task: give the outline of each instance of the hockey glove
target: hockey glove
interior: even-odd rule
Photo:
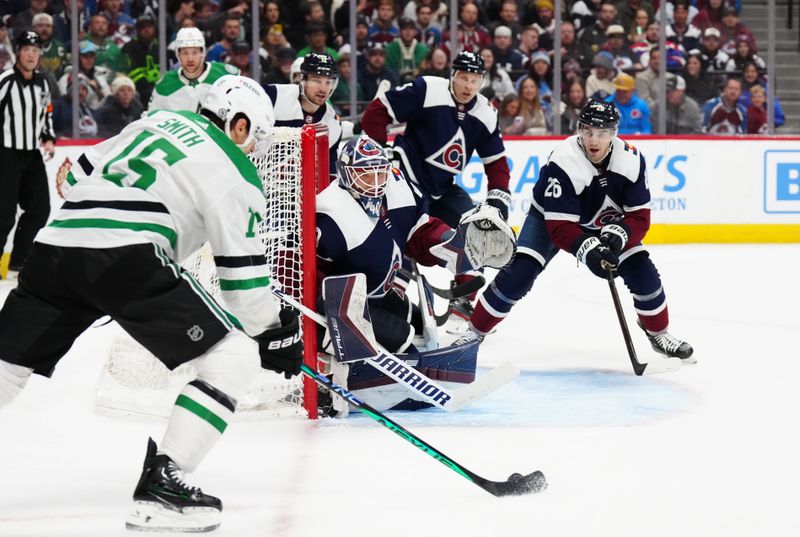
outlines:
[[[630,233],[630,229],[626,224],[619,222],[620,223],[609,224],[602,227],[600,234],[600,241],[604,244],[609,247],[610,250],[616,254],[618,254],[624,249],[627,244]]]
[[[508,190],[496,188],[488,191],[486,202],[489,205],[498,209],[504,221],[508,221],[508,216],[511,198]]]
[[[616,276],[616,268],[619,264],[619,258],[608,246],[602,243],[600,239],[592,235],[585,235],[577,240],[577,246],[575,254],[577,258],[589,268],[593,274],[603,279],[607,278],[609,271]]]
[[[261,359],[262,368],[282,373],[288,379],[300,373],[303,359],[302,345],[298,315],[295,311],[283,308],[280,312],[281,327],[269,329],[254,338],[259,343],[259,352]]]
[[[486,266],[497,268],[501,268],[510,262],[515,253],[516,243],[514,232],[502,218],[497,208],[482,203],[478,208],[464,216],[455,232],[440,244],[430,248],[431,254],[444,261],[445,267],[455,274],[460,274]]]

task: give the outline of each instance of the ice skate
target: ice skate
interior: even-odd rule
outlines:
[[[682,363],[687,364],[693,364],[697,362],[696,358],[692,357],[693,349],[689,343],[672,336],[668,331],[658,335],[651,335],[640,323],[639,325],[645,332],[650,342],[652,347],[655,351],[668,357],[676,357],[681,359]]]
[[[474,310],[474,309],[468,297],[461,297],[450,300],[449,307],[450,314],[447,325],[446,332],[452,334],[462,336],[468,331],[468,322]]]
[[[206,532],[216,529],[220,524],[220,516],[222,505],[220,499],[203,493],[199,488],[187,485],[183,480],[183,471],[166,455],[156,455],[156,443],[149,438],[147,451],[142,474],[133,495],[134,507],[126,522],[126,529],[142,531]]]

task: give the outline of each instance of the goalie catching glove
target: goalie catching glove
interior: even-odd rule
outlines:
[[[298,315],[294,310],[286,309],[280,309],[280,315],[281,327],[269,329],[254,338],[258,342],[262,368],[282,373],[288,379],[300,373],[303,360],[303,352]]]
[[[483,204],[463,217],[456,230],[446,240],[430,249],[432,254],[443,261],[445,267],[455,274],[460,274],[486,266],[499,269],[509,263],[515,254],[516,242],[514,232],[502,217],[498,209],[487,204]]]

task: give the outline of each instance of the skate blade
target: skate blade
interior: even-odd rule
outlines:
[[[133,510],[126,519],[126,529],[136,531],[171,532],[200,533],[213,531],[219,527],[221,519],[220,512],[216,509],[207,507],[185,508],[181,511],[175,511],[155,502],[147,502],[135,501]]]

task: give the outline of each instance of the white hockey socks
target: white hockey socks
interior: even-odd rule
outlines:
[[[260,361],[257,343],[242,332],[232,331],[204,355],[193,361],[198,373],[197,379],[186,385],[177,398],[166,433],[160,445],[160,452],[167,455],[175,461],[184,472],[192,472],[201,462],[225,430],[232,419],[236,406],[236,399],[243,395],[260,370]]]
[[[22,390],[33,372],[32,368],[29,368],[13,364],[0,360],[0,408],[2,408],[13,400]]]
[[[158,451],[167,455],[185,472],[193,472],[224,432],[233,417],[236,401],[202,380],[195,380],[186,385],[179,395],[175,403],[167,431]]]

